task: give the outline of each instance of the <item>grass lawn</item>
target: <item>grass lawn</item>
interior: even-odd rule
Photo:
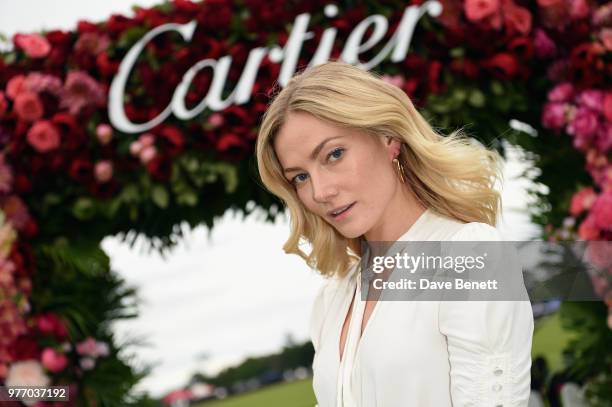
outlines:
[[[559,370],[563,367],[562,360],[562,351],[567,343],[572,338],[572,334],[563,330],[558,312],[551,315],[543,317],[536,322],[535,326],[532,350],[532,358],[540,355],[544,356],[548,363],[549,367],[549,371],[555,371]]]
[[[306,379],[289,383],[282,383],[273,385],[241,395],[231,397],[225,400],[207,402],[194,406],[197,407],[276,407],[313,407],[316,402],[311,383],[311,378]]]

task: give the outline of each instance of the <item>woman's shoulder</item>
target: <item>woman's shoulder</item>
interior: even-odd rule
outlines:
[[[464,241],[498,241],[503,239],[497,228],[486,223],[480,222],[470,222],[466,223],[456,219],[438,213],[430,209],[427,218],[422,227],[418,232],[415,240]]]
[[[470,222],[468,223],[464,223],[453,235],[450,240],[455,241],[499,241],[503,240],[499,230],[495,227],[489,224],[481,222]]]

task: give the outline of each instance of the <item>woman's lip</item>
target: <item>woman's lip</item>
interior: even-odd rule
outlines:
[[[352,210],[356,202],[352,202],[347,209],[338,215],[329,215],[335,220],[341,220],[347,217],[348,215]]]

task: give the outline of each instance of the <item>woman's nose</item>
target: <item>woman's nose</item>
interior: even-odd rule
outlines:
[[[313,199],[314,201],[322,203],[327,202],[333,197],[337,194],[337,188],[331,177],[318,175],[319,176],[311,176],[311,180]]]

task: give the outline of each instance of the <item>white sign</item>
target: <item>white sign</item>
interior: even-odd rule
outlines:
[[[314,37],[314,33],[307,30],[311,15],[304,13],[297,16],[286,44],[282,50],[279,46],[269,47],[258,47],[251,50],[241,76],[233,92],[224,101],[221,96],[232,60],[231,56],[223,56],[219,60],[205,59],[198,62],[185,73],[170,102],[158,116],[145,123],[132,123],[125,114],[124,105],[125,87],[132,69],[142,51],[149,42],[158,35],[170,31],[178,31],[187,42],[191,40],[196,27],[196,20],[183,24],[170,23],[159,26],[150,31],[129,50],[120,64],[117,75],[113,79],[109,93],[108,112],[111,124],[118,130],[127,133],[138,133],[147,131],[166,120],[172,114],[179,119],[186,120],[194,118],[207,108],[213,111],[220,111],[233,104],[240,105],[249,102],[260,64],[267,53],[271,61],[282,64],[278,79],[279,85],[284,87],[294,74],[303,42]],[[418,20],[426,13],[434,17],[439,16],[443,8],[437,0],[426,2],[419,6],[410,6],[406,8],[395,33],[376,56],[367,62],[360,62],[359,55],[373,48],[384,38],[388,28],[387,18],[381,15],[371,15],[356,25],[346,40],[340,59],[345,62],[356,65],[365,70],[375,67],[391,53],[390,61],[399,62],[405,59]],[[213,79],[207,94],[199,104],[189,110],[185,104],[185,97],[195,76],[204,68],[211,68],[213,72]],[[319,44],[308,66],[316,66],[329,60],[337,32],[336,28],[328,28],[323,33]],[[324,15],[330,19],[338,15],[338,7],[330,3],[324,9]],[[364,40],[364,36],[369,27],[373,28],[372,36]]]

